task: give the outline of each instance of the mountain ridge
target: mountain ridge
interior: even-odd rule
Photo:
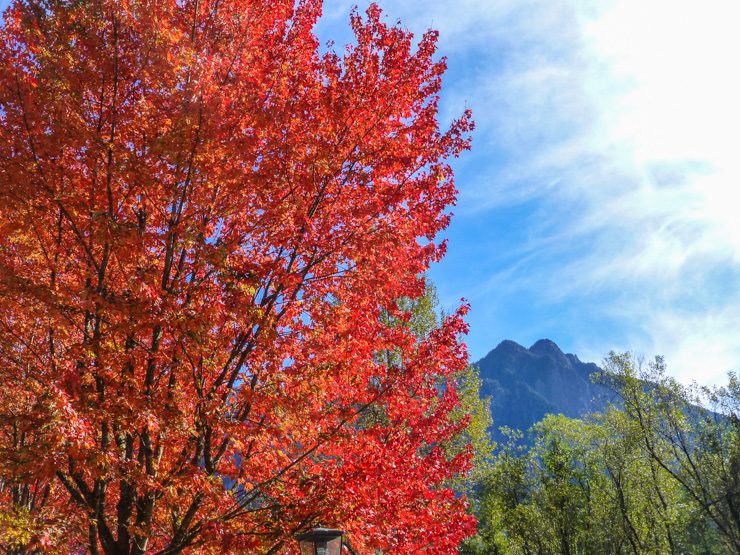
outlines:
[[[548,414],[561,414],[574,418],[593,412],[604,410],[614,397],[613,392],[606,387],[592,381],[592,374],[602,371],[595,363],[581,361],[576,354],[563,352],[557,344],[549,339],[540,339],[528,348],[507,339],[502,341],[492,350],[475,364],[479,369],[482,382],[481,395],[490,397],[494,428],[494,437],[500,438],[499,428],[504,426],[525,431]]]

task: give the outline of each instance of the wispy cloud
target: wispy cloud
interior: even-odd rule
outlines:
[[[450,57],[443,116],[449,119],[467,106],[473,107],[478,127],[473,153],[459,167],[461,198],[457,221],[505,220],[510,227],[495,230],[505,235],[507,253],[501,253],[502,242],[469,233],[460,222],[455,240],[480,258],[469,267],[489,272],[474,285],[470,276],[456,276],[449,265],[437,274],[451,285],[441,287],[469,297],[478,311],[471,338],[474,346],[495,343],[485,319],[502,313],[504,303],[534,320],[512,322],[510,335],[534,333],[569,337],[572,347],[598,360],[611,348],[664,354],[680,378],[717,382],[727,370],[740,367],[740,167],[737,135],[740,124],[740,80],[736,71],[740,37],[734,26],[740,17],[740,5],[731,0],[684,1],[626,0],[596,3],[585,0],[432,0],[421,11],[416,4],[394,0],[381,3],[392,20],[398,18],[417,32],[432,25],[441,31],[441,50]],[[515,297],[523,299],[521,307],[512,306]],[[451,242],[450,253],[461,247]],[[495,330],[507,330],[500,321]]]

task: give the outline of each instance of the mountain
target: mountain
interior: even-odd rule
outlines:
[[[503,341],[477,363],[482,381],[482,395],[492,397],[492,413],[495,429],[504,426],[525,431],[549,413],[563,414],[569,417],[578,417],[590,412],[603,410],[613,397],[613,393],[605,387],[591,382],[590,375],[601,370],[595,363],[582,363],[575,354],[566,354],[553,342],[547,339],[540,339],[528,349],[511,340]]]

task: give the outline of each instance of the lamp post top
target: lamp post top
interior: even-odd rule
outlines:
[[[326,528],[314,528],[314,529],[296,536],[298,540],[311,540],[330,539],[340,537],[345,533],[342,530]]]

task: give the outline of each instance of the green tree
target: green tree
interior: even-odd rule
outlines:
[[[508,439],[496,452],[474,491],[479,522],[477,535],[465,542],[460,551],[466,555],[502,554],[575,555],[598,553],[629,554],[727,554],[740,552],[735,543],[739,471],[740,384],[733,374],[726,386],[713,388],[685,387],[666,376],[663,361],[659,357],[643,369],[633,356],[611,354],[600,380],[614,388],[620,400],[602,413],[578,419],[550,414],[530,430],[531,442],[524,445],[522,432],[505,430]]]
[[[459,453],[468,448],[472,449],[472,467],[468,473],[457,478],[450,484],[456,491],[468,494],[474,493],[476,487],[485,477],[489,473],[492,466],[495,443],[492,439],[490,433],[493,423],[491,413],[491,397],[481,397],[482,382],[478,368],[473,365],[469,365],[466,370],[455,376],[455,383],[460,402],[458,407],[451,414],[453,421],[467,420],[467,426],[449,442],[446,448],[449,456]],[[474,503],[477,498],[473,496]]]
[[[529,459],[526,452],[520,444],[522,433],[516,430],[501,428],[506,440],[499,447],[491,464],[477,488],[478,532],[476,536],[465,541],[461,549],[462,555],[494,555],[518,552],[525,553],[535,553],[538,542],[536,538],[537,521],[532,517],[529,507],[532,491],[529,473]]]
[[[605,364],[606,370],[602,379],[611,385],[620,397],[624,412],[637,429],[641,445],[651,464],[667,474],[680,487],[695,506],[711,523],[711,528],[716,529],[725,548],[732,552],[740,553],[740,399],[737,375],[730,374],[727,386],[712,388],[682,385],[667,374],[663,357],[657,357],[645,366],[630,353],[621,354],[611,353]]]
[[[466,369],[457,373],[450,378],[440,377],[437,384],[441,397],[444,392],[453,391],[459,400],[449,416],[453,423],[460,426],[460,431],[446,441],[443,446],[447,457],[451,459],[470,451],[472,455],[470,469],[445,483],[459,493],[471,494],[490,468],[495,446],[489,431],[493,424],[491,413],[491,398],[481,396],[482,383],[478,368],[469,364]],[[411,314],[409,319],[403,319],[386,312],[381,316],[389,326],[407,326],[420,342],[428,338],[430,334],[439,328],[446,315],[441,308],[435,284],[423,276],[424,294],[414,299],[404,297],[396,301],[401,314]],[[362,421],[364,425],[383,420],[382,407],[371,407],[366,413]],[[378,359],[389,365],[400,363],[399,355],[391,350],[384,350],[377,353]],[[471,500],[475,503],[476,497],[472,496]]]

